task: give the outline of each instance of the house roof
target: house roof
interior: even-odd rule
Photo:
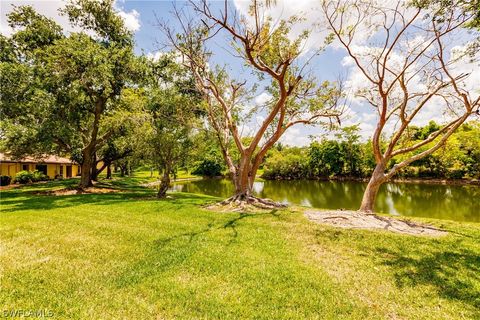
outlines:
[[[74,164],[74,162],[70,159],[53,155],[47,155],[35,157],[29,156],[19,159],[15,159],[8,155],[4,153],[0,153],[0,161],[3,162],[8,162],[31,163],[40,163],[63,164]]]

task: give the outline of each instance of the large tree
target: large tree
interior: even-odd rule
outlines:
[[[80,188],[91,186],[91,168],[95,165],[94,154],[131,118],[128,114],[129,106],[121,102],[123,89],[130,85],[138,72],[134,54],[132,33],[126,28],[122,20],[113,7],[114,0],[71,0],[63,11],[73,25],[80,27],[82,31],[63,34],[59,26],[52,21],[38,14],[30,7],[17,7],[9,16],[9,22],[15,31],[12,37],[7,40],[15,50],[16,60],[9,64],[14,68],[20,69],[25,75],[16,75],[12,72],[5,76],[10,81],[25,82],[24,94],[2,96],[2,105],[10,112],[5,127],[8,144],[14,153],[42,153],[55,151],[69,155],[81,164]],[[24,144],[17,144],[14,139],[19,137]],[[25,113],[29,116],[17,116]]]
[[[445,2],[431,1],[383,3],[378,1],[343,1],[329,2],[323,1],[323,9],[327,22],[338,41],[346,50],[359,75],[362,84],[355,94],[373,107],[377,116],[376,126],[372,139],[372,144],[376,166],[364,193],[360,211],[369,212],[373,211],[377,193],[381,185],[411,163],[431,154],[440,149],[454,132],[468,119],[480,111],[480,99],[477,88],[472,88],[467,82],[469,74],[462,71],[459,65],[469,59],[478,59],[478,52],[473,56],[469,56],[469,50],[458,50],[459,47],[467,48],[469,43],[464,43],[461,39],[475,39],[461,29],[470,23],[474,17],[474,12],[462,9],[462,2],[451,1]],[[448,121],[420,141],[415,142],[408,138],[409,129],[427,108],[434,108],[436,115],[444,114]],[[392,167],[388,164],[401,157]],[[368,45],[364,42],[368,38]]]
[[[190,7],[199,19],[188,19],[180,9],[175,12],[182,30],[179,34],[163,23],[163,28],[170,41],[194,76],[198,90],[202,92],[210,126],[215,130],[222,154],[235,184],[235,194],[223,203],[250,204],[261,206],[274,206],[278,204],[254,197],[251,192],[256,173],[266,154],[288,129],[299,124],[310,125],[329,124],[338,119],[341,113],[338,107],[340,91],[336,83],[320,82],[309,73],[308,64],[318,51],[309,56],[303,49],[310,33],[301,31],[299,36],[293,36],[292,28],[296,26],[301,19],[295,16],[275,23],[272,18],[265,15],[264,5],[263,1],[253,1],[247,14],[243,15],[230,7],[229,1],[225,1],[221,10],[212,9],[206,1],[190,1]],[[209,47],[212,41],[220,42],[227,36],[225,46],[229,45],[234,52],[231,56],[248,69],[246,78],[232,75],[239,72],[223,66],[215,58],[220,59]],[[267,99],[252,106],[251,98],[259,87],[263,87]],[[234,158],[232,149],[238,153],[238,159]],[[243,130],[248,126],[252,130]]]
[[[188,69],[181,64],[175,61],[175,55],[165,54],[159,60],[148,61],[149,69],[144,88],[146,101],[145,108],[149,126],[145,126],[145,131],[143,135],[144,153],[147,159],[163,173],[157,193],[157,198],[165,198],[170,184],[170,176],[180,162],[186,162],[193,147],[194,143],[193,139],[199,123],[201,100],[201,94],[196,90],[195,83]]]

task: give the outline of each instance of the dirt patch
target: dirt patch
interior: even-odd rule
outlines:
[[[404,220],[388,217],[379,216],[372,214],[366,214],[355,211],[340,210],[330,211],[320,211],[308,210],[304,213],[309,219],[315,222],[332,225],[337,227],[354,229],[385,230],[403,234],[416,235],[441,236],[446,235],[447,232],[425,224],[421,224],[406,220]]]
[[[11,185],[1,186],[0,187],[0,191],[5,190],[7,190],[20,187],[21,186],[23,185],[17,184],[9,184]]]
[[[90,188],[82,189],[61,189],[57,190],[39,191],[33,192],[33,194],[38,195],[64,196],[65,195],[87,194],[99,194],[112,193],[119,192],[119,190],[107,188],[89,187]]]

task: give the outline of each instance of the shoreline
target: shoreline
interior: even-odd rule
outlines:
[[[471,180],[467,179],[449,179],[427,178],[393,178],[385,183],[400,183],[423,184],[446,185],[461,185],[480,186],[480,180],[474,179]],[[320,178],[309,178],[293,179],[283,178],[269,179],[260,177],[256,177],[263,180],[268,181],[296,181],[301,180],[324,181],[332,181],[345,182],[343,181],[364,182],[368,184],[369,178],[350,177],[342,177]]]

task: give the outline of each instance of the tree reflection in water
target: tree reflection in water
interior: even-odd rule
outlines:
[[[389,183],[382,186],[376,201],[376,211],[398,215],[426,217],[464,221],[480,222],[480,187],[476,186],[440,185],[404,183]],[[360,204],[366,183],[347,181],[343,182],[335,181],[295,180],[285,181],[273,181],[255,182],[254,191],[257,196],[296,205],[310,206],[316,208],[339,209],[357,209]],[[202,180],[175,183],[173,189],[178,191],[205,194],[225,198],[232,194],[234,187],[231,181],[224,179],[206,179]]]

